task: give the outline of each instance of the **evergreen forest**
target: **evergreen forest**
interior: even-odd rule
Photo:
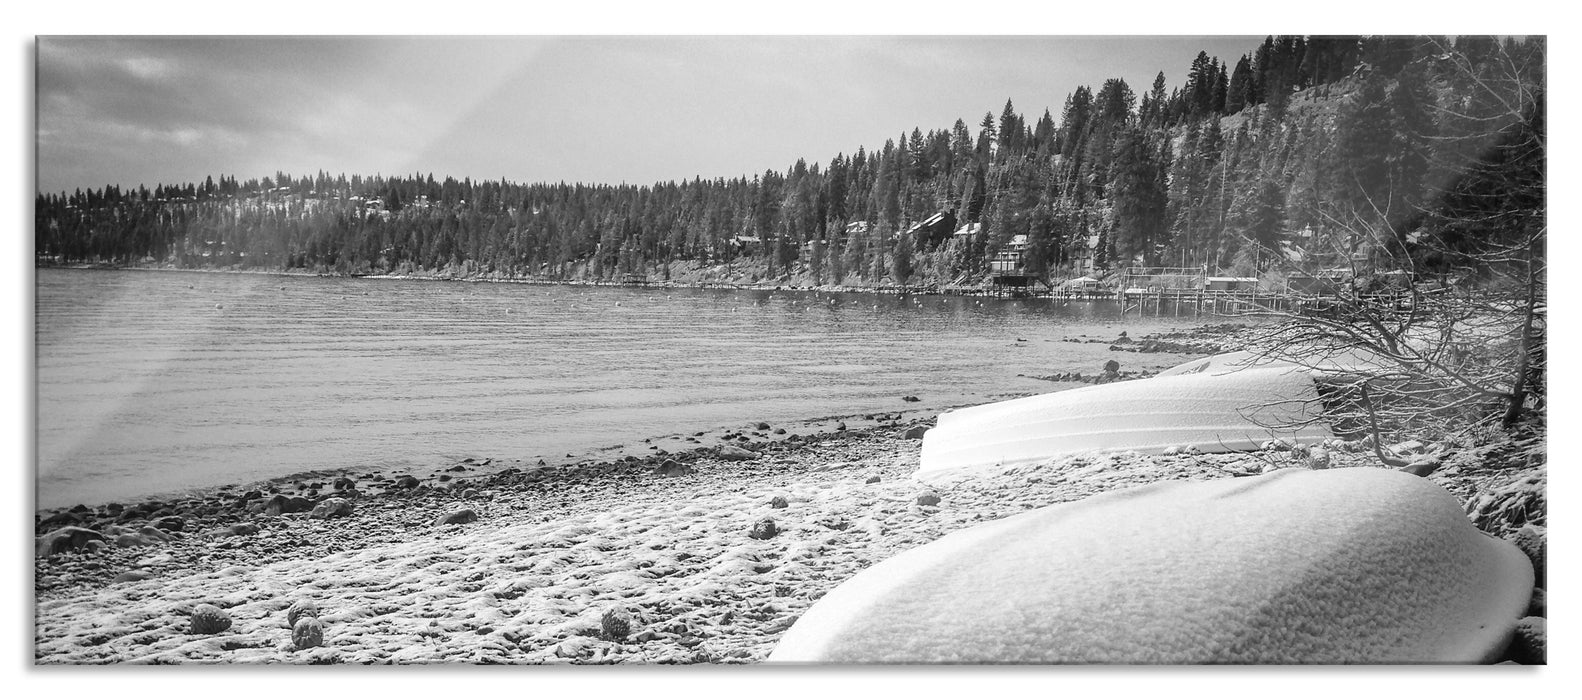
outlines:
[[[1411,267],[1416,274],[1464,273],[1499,262],[1484,254],[1492,241],[1537,240],[1540,257],[1545,218],[1545,43],[1543,38],[1270,36],[1243,55],[1223,59],[1198,53],[1181,85],[1168,85],[1162,70],[1149,86],[1133,86],[1120,79],[1070,89],[1058,114],[1023,115],[1011,102],[943,128],[901,130],[885,143],[750,176],[661,182],[649,186],[481,181],[444,175],[276,174],[242,181],[231,175],[123,189],[115,185],[36,195],[35,251],[38,265],[97,265],[289,271],[344,275],[390,274],[468,278],[572,280],[671,279],[723,266],[759,282],[863,287],[979,284],[992,273],[989,261],[1015,243],[1026,274],[1048,282],[1135,266],[1184,268],[1246,276],[1302,267]]]

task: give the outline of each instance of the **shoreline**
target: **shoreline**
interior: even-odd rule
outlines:
[[[749,422],[694,434],[650,437],[544,464],[488,458],[402,475],[325,470],[272,479],[246,494],[237,486],[212,490],[205,498],[80,510],[82,524],[102,528],[102,543],[34,558],[34,664],[752,664],[765,659],[791,624],[826,592],[875,563],[960,529],[1032,509],[1160,481],[1235,478],[1308,463],[1298,452],[1274,449],[1248,453],[1147,455],[1131,452],[1082,454],[1019,467],[950,485],[929,486],[915,480],[922,428],[947,407],[808,419],[776,425]],[[1473,512],[1512,484],[1545,482],[1546,466],[1500,472],[1470,458],[1429,475]],[[1244,340],[1245,325],[1201,323],[1133,343],[1230,344]],[[318,606],[323,643],[297,648],[286,612],[301,600]],[[189,630],[192,611],[202,603],[223,609],[231,626],[214,635]],[[1334,445],[1332,467],[1380,467],[1360,441]],[[35,512],[35,533],[75,526],[46,519],[71,509]],[[318,517],[309,509],[338,497],[350,510]],[[1069,378],[1039,377],[1075,389]]]
[[[1235,478],[1305,463],[1295,453],[1273,450],[1254,453],[1144,455],[1134,452],[1083,454],[1020,467],[962,482],[932,486],[913,480],[921,439],[907,436],[915,421],[876,420],[874,425],[749,446],[751,457],[710,446],[671,455],[657,465],[623,460],[502,472],[465,488],[403,488],[354,499],[349,515],[317,519],[304,512],[248,514],[241,532],[167,530],[163,541],[35,558],[35,663],[528,664],[736,664],[762,661],[788,627],[823,594],[874,563],[963,528],[1044,506],[1161,481]],[[298,650],[292,644],[286,609],[301,599],[318,605],[324,644]],[[1523,477],[1449,468],[1429,477],[1467,503],[1490,488],[1479,480]],[[200,602],[222,607],[233,622],[229,629],[211,636],[190,633],[188,617]],[[1360,442],[1335,450],[1333,467],[1378,466]],[[629,621],[625,636],[613,633],[603,620],[611,611]]]

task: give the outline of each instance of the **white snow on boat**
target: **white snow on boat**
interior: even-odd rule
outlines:
[[[1205,452],[1253,451],[1269,440],[1280,440],[1290,444],[1310,444],[1335,437],[1319,417],[1320,406],[1312,374],[1283,364],[1222,373],[1200,372],[1093,386],[962,409],[941,414],[935,427],[925,433],[917,478],[926,482],[941,481],[1089,451],[1134,451],[1157,454],[1171,447],[1194,447]]]
[[[1187,362],[1160,372],[1157,376],[1163,377],[1202,373],[1221,374],[1249,369],[1283,367],[1291,370],[1324,373],[1374,373],[1386,370],[1389,366],[1387,360],[1366,350],[1349,348],[1320,351],[1315,348],[1301,353],[1305,359],[1300,363],[1291,360],[1274,358],[1253,351],[1239,351],[1220,354]]]

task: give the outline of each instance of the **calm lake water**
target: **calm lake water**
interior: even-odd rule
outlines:
[[[202,273],[40,269],[36,277],[37,506],[46,507],[111,501],[318,470],[357,467],[431,469],[465,457],[516,459],[559,456],[658,436],[752,423],[987,402],[1005,394],[1049,391],[1066,387],[1019,376],[1071,371],[1097,372],[1113,356],[1128,370],[1175,365],[1183,356],[1110,353],[1105,345],[1060,342],[1065,338],[1134,335],[1192,324],[1193,318],[1119,319],[1113,303],[796,292],[615,288]]]

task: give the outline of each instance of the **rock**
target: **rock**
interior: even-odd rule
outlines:
[[[287,627],[295,629],[298,622],[305,617],[310,618],[317,618],[319,615],[318,605],[310,599],[303,598],[295,601],[286,611],[287,623]]]
[[[132,569],[120,574],[113,579],[113,582],[131,582],[144,580],[150,577],[151,573],[142,569]]]
[[[914,425],[906,430],[903,434],[903,437],[907,439],[922,439],[927,431],[930,429],[930,426],[924,425]]]
[[[353,503],[345,498],[332,497],[324,500],[313,507],[308,516],[311,519],[326,519],[338,517],[346,517],[352,515],[354,508]]]
[[[1546,593],[1544,588],[1534,588],[1532,597],[1530,601],[1527,613],[1528,616],[1547,617]]]
[[[766,422],[758,422],[756,425],[756,429],[761,431],[765,431],[770,429],[770,425]]]
[[[1331,456],[1328,450],[1319,446],[1313,446],[1309,449],[1308,456],[1308,462],[1309,468],[1317,470],[1329,469],[1331,465]]]
[[[60,511],[49,516],[39,522],[39,526],[47,528],[56,528],[68,525],[81,525],[84,519],[76,513],[69,511]]]
[[[693,473],[695,471],[691,466],[685,465],[671,459],[667,459],[656,468],[653,473],[663,476],[681,476]]]
[[[116,536],[114,542],[114,546],[127,548],[153,546],[157,541],[139,534],[126,533]]]
[[[597,641],[589,637],[580,635],[574,635],[564,640],[554,647],[554,655],[561,658],[576,659],[591,653],[597,646]]]
[[[403,475],[395,480],[393,486],[396,488],[409,489],[413,489],[419,486],[420,482],[417,478],[410,475]]]
[[[610,608],[605,611],[601,617],[601,630],[607,637],[617,640],[625,639],[630,634],[632,627],[632,616],[622,608]]]
[[[1514,636],[1506,653],[1506,658],[1524,665],[1541,665],[1547,663],[1546,618],[1529,616],[1523,618],[1517,622]]]
[[[353,479],[345,477],[339,477],[334,480],[333,485],[334,490],[341,491],[356,490],[356,483]]]
[[[452,524],[463,524],[475,522],[479,516],[473,509],[461,509],[441,516],[434,523],[435,526],[440,526]]]
[[[238,523],[232,525],[225,529],[230,535],[239,536],[253,535],[259,533],[260,529],[256,524],[250,523]]]
[[[865,484],[872,484],[881,482],[881,477],[876,475],[868,478],[865,482]]]
[[[754,539],[766,540],[775,537],[778,533],[778,529],[774,520],[766,517],[759,520],[754,523],[748,535]]]
[[[925,492],[916,496],[916,503],[921,506],[934,506],[939,504],[941,500],[939,496],[932,492]]]
[[[312,502],[300,496],[287,496],[283,494],[276,494],[264,503],[262,510],[263,514],[275,516],[291,513],[304,512],[312,510]]]
[[[323,625],[316,617],[302,617],[292,627],[292,637],[293,647],[297,650],[301,650],[321,646],[323,642]]]
[[[66,526],[48,533],[36,539],[35,543],[36,555],[43,556],[53,555],[83,549],[92,541],[104,542],[106,539],[104,535],[94,530],[76,526]]]
[[[191,611],[189,634],[215,634],[230,628],[232,621],[228,613],[211,604],[200,604]]]
[[[779,509],[787,508],[789,504],[787,500],[784,496],[776,495],[770,501],[770,505],[772,508]]]
[[[919,402],[920,398],[914,395],[907,395],[902,397],[902,400],[908,402]]]
[[[1525,525],[1510,536],[1510,541],[1525,553],[1532,562],[1536,587],[1546,588],[1546,534],[1547,528],[1530,525]]]
[[[773,433],[777,435],[784,435],[788,432],[783,428],[775,428]]]
[[[138,530],[138,534],[146,538],[151,541],[164,542],[168,542],[174,539],[171,535],[160,529],[152,526],[144,526]]]
[[[842,420],[836,424],[835,431],[844,431],[848,429],[846,425]]]
[[[162,531],[177,532],[183,531],[185,526],[185,520],[178,516],[171,515],[157,518],[150,521],[149,525]]]
[[[726,444],[722,444],[716,448],[716,453],[719,458],[729,461],[746,461],[759,458],[759,453],[736,446]]]

